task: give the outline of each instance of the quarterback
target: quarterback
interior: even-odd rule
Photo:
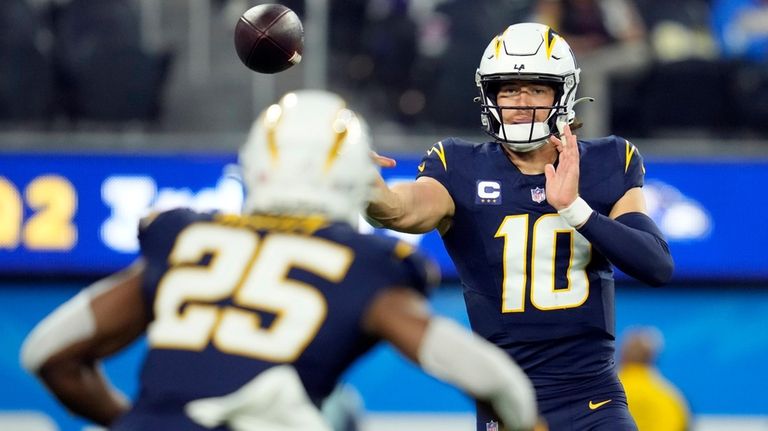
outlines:
[[[416,181],[389,187],[379,178],[377,194],[367,207],[366,217],[374,223],[395,230],[417,233],[438,229],[458,271],[472,328],[508,353],[527,372],[536,389],[539,407],[551,430],[636,430],[614,368],[614,282],[612,264],[640,281],[657,286],[669,281],[674,267],[666,242],[654,222],[647,216],[643,193],[644,163],[635,145],[617,135],[590,140],[578,140],[572,131],[578,126],[574,110],[580,71],[568,43],[548,26],[534,23],[513,24],[491,41],[483,53],[476,75],[483,129],[492,139],[480,144],[449,137],[433,145],[422,159]],[[479,405],[477,430],[484,431],[498,418]],[[379,165],[389,166],[395,161],[378,155]]]

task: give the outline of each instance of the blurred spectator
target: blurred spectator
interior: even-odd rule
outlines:
[[[627,331],[624,335],[624,340],[620,351],[619,378],[624,386],[630,411],[636,422],[639,431],[686,431],[689,426],[689,414],[686,401],[678,389],[662,375],[656,367],[657,358],[662,349],[663,339],[657,328],[645,327]]]
[[[142,45],[138,6],[134,0],[70,0],[66,2],[57,2],[53,9],[55,42],[54,57],[59,74],[60,102],[66,115],[76,123],[83,121],[111,122],[116,123],[135,120],[148,122],[157,120],[160,112],[160,99],[171,54],[165,52],[155,53],[146,51]]]
[[[5,122],[12,121],[26,123],[41,122],[50,119],[53,107],[53,76],[49,50],[50,33],[34,8],[24,0],[1,0],[0,5],[0,121]]]
[[[422,47],[420,68],[421,72],[416,78],[427,93],[427,106],[425,111],[432,122],[442,128],[478,130],[478,106],[470,102],[479,95],[474,78],[481,59],[479,54],[493,36],[500,34],[510,25],[524,21],[530,12],[530,0],[509,0],[501,2],[497,0],[448,0],[436,5],[432,16],[422,21],[421,36]]]
[[[637,0],[650,27],[654,62],[650,68],[632,76],[612,77],[612,129],[623,134],[637,137],[714,135],[726,138],[741,137],[760,137],[768,116],[768,49],[768,1],[717,0],[713,3],[712,14],[707,0],[684,0],[680,3],[654,0]],[[715,38],[720,42],[723,58],[718,58]]]
[[[579,96],[592,96],[596,102],[576,110],[584,126],[580,134],[584,138],[609,135],[611,93],[609,85],[610,78],[615,75],[641,73],[648,64],[651,57],[645,38],[645,26],[641,16],[633,0],[536,0],[531,21],[547,24],[565,37],[580,59],[581,76],[582,80]]]
[[[557,31],[567,40],[576,54],[588,53],[604,46],[619,42],[629,42],[642,39],[645,34],[645,29],[638,11],[632,0],[540,0],[536,3],[533,21],[543,23],[548,25]]]
[[[668,62],[692,59],[714,59],[717,55],[716,49],[711,30],[711,13],[708,0],[680,0],[673,2],[661,2],[657,0],[636,0],[640,12],[646,24],[653,49],[655,60],[659,62]]]
[[[140,16],[136,0],[1,0],[0,5],[0,121],[14,121],[16,127],[36,126],[48,129],[60,116],[70,121],[68,125],[97,124],[117,125],[126,122],[151,122],[158,119],[163,86],[171,55],[166,52],[148,52],[142,44]]]
[[[410,87],[412,80],[412,72],[417,53],[417,26],[408,13],[409,0],[369,0],[366,16],[367,22],[361,36],[363,51],[372,58],[372,76],[377,88],[371,88],[374,108],[388,113],[387,117],[406,120],[400,101]]]
[[[654,61],[649,68],[633,75],[612,77],[612,129],[622,134],[637,137],[669,136],[673,137],[710,135],[728,137],[749,135],[756,125],[765,121],[768,108],[762,109],[766,97],[761,89],[768,85],[759,70],[751,70],[733,61],[719,59],[712,32],[710,0],[682,0],[675,2],[661,2],[657,0],[636,0],[649,29]]]
[[[713,4],[712,17],[713,29],[722,55],[726,58],[744,58],[759,62],[768,62],[768,0],[715,0]]]

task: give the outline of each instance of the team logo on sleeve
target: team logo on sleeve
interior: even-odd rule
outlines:
[[[624,172],[627,173],[632,160],[633,156],[637,154],[639,158],[639,152],[635,146],[625,139],[625,167]],[[641,162],[640,167],[644,175],[646,171],[644,167]]]
[[[486,431],[497,431],[499,430],[499,426],[498,422],[494,421],[492,421],[486,423]]]
[[[445,150],[443,146],[442,141],[440,141],[431,148],[426,153],[427,157],[431,156],[433,153],[437,155],[443,166],[445,171],[447,171],[447,163],[445,154]],[[422,172],[424,168],[420,166],[418,171]]]
[[[499,181],[485,180],[477,180],[477,189],[475,203],[478,204],[500,205],[502,203],[501,194],[501,186]]]
[[[546,200],[546,193],[544,188],[540,187],[536,187],[536,188],[531,189],[531,198],[534,202],[539,203],[540,203]]]

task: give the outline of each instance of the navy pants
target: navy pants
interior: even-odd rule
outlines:
[[[582,387],[577,390],[569,390],[565,387],[554,396],[550,394],[539,394],[538,404],[540,415],[546,420],[550,431],[637,431],[637,427],[629,412],[624,390],[614,373],[599,378],[586,390]],[[501,430],[498,417],[485,406],[478,404],[477,409],[477,431],[492,431]]]

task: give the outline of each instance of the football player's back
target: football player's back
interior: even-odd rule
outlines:
[[[377,341],[360,327],[365,310],[380,289],[396,285],[425,288],[427,280],[426,262],[407,245],[390,239],[361,235],[345,223],[330,223],[321,217],[233,216],[200,214],[185,210],[177,210],[159,215],[140,234],[149,276],[144,285],[145,299],[156,314],[148,329],[149,351],[142,372],[140,396],[133,410],[119,421],[118,429],[134,429],[138,427],[186,429],[194,426],[184,412],[185,404],[197,399],[223,396],[237,390],[277,365],[289,364],[294,367],[310,400],[317,405],[330,393],[342,371]]]
[[[142,372],[140,396],[130,413],[121,419],[114,429],[193,429],[200,424],[213,427],[226,422],[234,429],[240,420],[256,420],[244,429],[272,429],[279,424],[290,429],[326,429],[317,407],[333,388],[341,372],[379,338],[362,326],[375,294],[397,285],[413,291],[423,288],[426,268],[414,268],[427,262],[407,258],[398,242],[360,235],[353,229],[377,171],[370,159],[367,126],[337,95],[316,91],[291,92],[261,114],[240,152],[240,163],[247,192],[243,216],[214,215],[178,210],[160,214],[139,232],[146,269],[142,291],[147,308],[154,311],[147,329],[149,352]]]

